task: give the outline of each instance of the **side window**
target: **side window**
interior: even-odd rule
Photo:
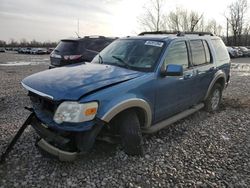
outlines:
[[[229,56],[226,48],[222,40],[220,39],[214,39],[212,40],[211,40],[215,50],[216,54],[218,60],[221,61],[229,59]]]
[[[188,56],[186,42],[184,41],[174,43],[168,50],[168,53],[164,62],[164,63],[165,68],[168,64],[175,64],[182,65],[184,70],[185,69],[188,68]]]
[[[208,63],[207,62],[207,60],[206,56],[205,51],[202,40],[191,40],[190,43],[191,50],[192,54],[193,64],[194,66],[198,66],[204,64]]]
[[[206,63],[211,63],[211,55],[208,45],[206,41],[203,41],[204,49],[205,49]]]
[[[98,41],[98,39],[93,39],[89,40],[90,41],[86,44],[86,48],[89,50],[97,51],[97,47],[96,44]]]

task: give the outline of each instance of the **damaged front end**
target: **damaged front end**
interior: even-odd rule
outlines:
[[[86,152],[90,151],[94,144],[96,137],[102,128],[104,124],[102,121],[96,121],[96,123],[91,130],[80,132],[56,131],[46,127],[36,116],[31,123],[32,126],[41,138],[37,141],[36,145],[41,149],[47,153],[57,158],[62,161],[72,161],[76,159],[79,154],[88,153]]]
[[[29,92],[30,99],[31,99],[35,116],[32,120],[31,124],[37,133],[41,138],[37,141],[36,145],[41,149],[47,153],[57,158],[62,161],[72,161],[76,159],[78,155],[88,152],[93,146],[95,142],[96,137],[102,128],[105,123],[101,120],[96,117],[93,120],[80,123],[71,123],[67,122],[57,123],[54,120],[54,115],[60,103],[54,101],[47,98],[42,97],[34,93]]]

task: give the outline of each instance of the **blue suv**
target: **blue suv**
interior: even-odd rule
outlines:
[[[92,62],[79,65],[74,65],[48,70],[34,74],[25,78],[22,82],[23,87],[27,89],[31,100],[35,114],[31,124],[41,138],[37,143],[40,148],[62,160],[74,160],[79,154],[89,152],[97,138],[114,138],[120,140],[125,152],[132,155],[143,155],[143,140],[142,133],[153,133],[203,108],[211,112],[216,111],[219,107],[223,90],[228,84],[230,77],[230,59],[225,46],[220,38],[209,33],[176,33],[154,32],[145,32],[137,36],[118,39],[109,45],[94,58]]]

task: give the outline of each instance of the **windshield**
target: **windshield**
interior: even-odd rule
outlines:
[[[141,71],[152,71],[158,60],[162,51],[164,44],[163,42],[157,41],[136,39],[124,39],[120,40],[117,40],[112,43],[102,51],[93,59],[92,63],[100,63],[113,65]]]

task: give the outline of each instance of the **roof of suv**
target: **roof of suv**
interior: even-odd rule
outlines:
[[[63,39],[60,41],[80,41],[88,39],[117,39],[117,37],[111,37],[97,36],[85,36],[81,38],[73,38]]]
[[[130,36],[123,38],[138,39],[143,39],[156,40],[160,40],[165,41],[174,39],[179,38],[192,38],[190,39],[196,38],[194,39],[201,38],[210,38],[208,39],[215,38],[219,38],[211,33],[205,32],[189,32],[185,33],[175,32],[169,32],[159,31],[157,32],[143,32],[141,33],[137,36]]]

